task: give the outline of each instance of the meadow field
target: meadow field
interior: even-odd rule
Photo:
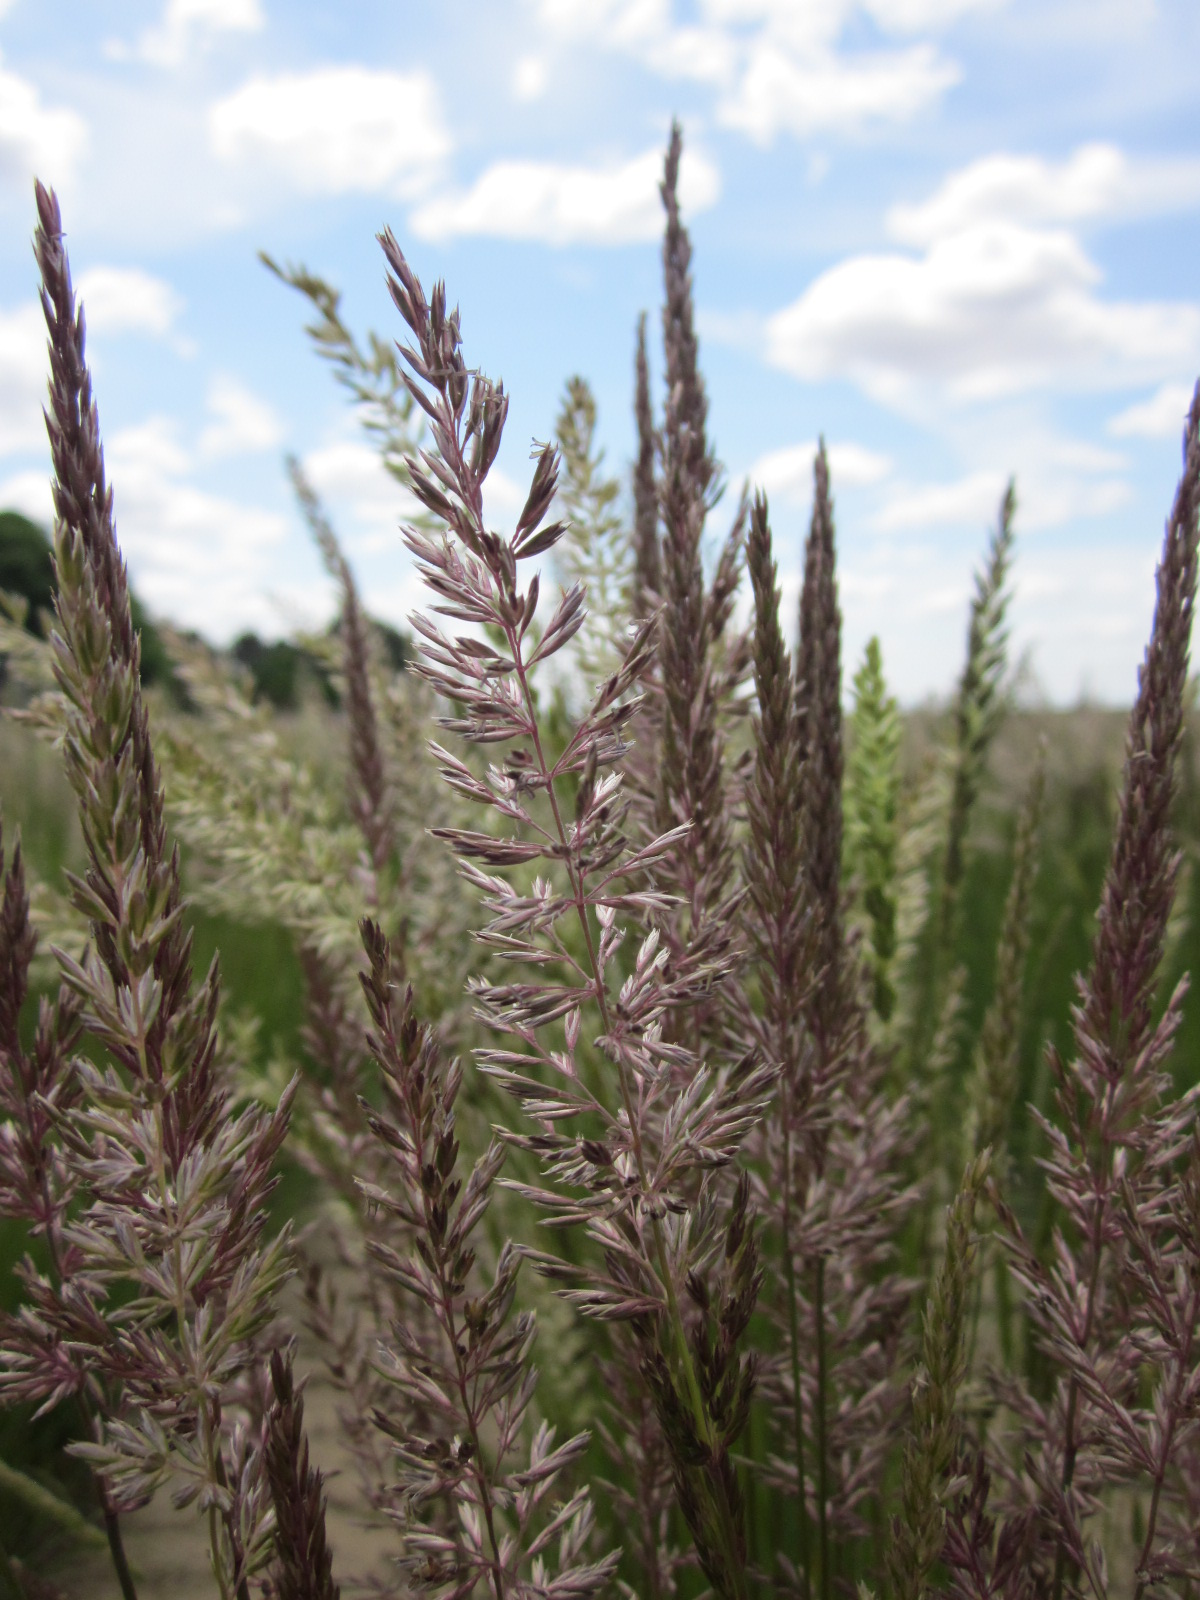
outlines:
[[[121,555],[58,199],[39,185],[37,253],[50,346],[54,620],[19,593],[4,599],[0,953],[0,1600],[87,1594],[333,1600],[340,1594],[574,1600],[586,1595],[1015,1600],[1191,1593],[1200,1575],[1200,1031],[1185,979],[1200,954],[1200,720],[1188,661],[1200,539],[1200,389],[1190,408],[1157,577],[1156,610],[1132,710],[1025,706],[1008,646],[1020,514],[1010,484],[978,560],[959,673],[940,706],[900,711],[879,641],[844,661],[831,460],[818,442],[797,618],[783,615],[768,498],[727,493],[707,435],[675,125],[663,168],[663,404],[650,395],[645,318],[638,328],[638,455],[628,484],[604,467],[588,383],[572,377],[512,527],[491,527],[482,496],[509,414],[505,390],[471,365],[444,285],[426,290],[390,231],[379,236],[404,343],[357,345],[320,279],[271,264],[313,311],[311,331],[415,510],[400,532],[426,595],[407,636],[379,626],[302,465],[288,462],[299,505],[340,599],[335,625],[292,641],[222,650],[139,611]]]

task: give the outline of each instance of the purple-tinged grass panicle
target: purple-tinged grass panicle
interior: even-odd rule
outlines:
[[[79,996],[63,986],[54,1005],[42,997],[31,1050],[24,1047],[20,1033],[20,1016],[29,992],[29,971],[37,948],[19,840],[7,864],[0,830],[0,874],[3,878],[3,900],[0,906],[0,1113],[0,1214],[29,1220],[33,1234],[45,1239],[59,1287],[63,1279],[65,1227],[76,1182],[55,1137],[55,1113],[64,1114],[77,1103],[80,1092],[69,1065],[80,1036]]]
[[[369,1113],[372,1130],[390,1157],[383,1186],[363,1184],[367,1200],[399,1219],[413,1241],[407,1255],[377,1240],[368,1246],[373,1262],[433,1322],[439,1338],[418,1338],[407,1318],[397,1317],[383,1371],[400,1404],[377,1411],[377,1426],[395,1442],[401,1501],[394,1511],[404,1536],[403,1567],[415,1588],[445,1597],[470,1595],[482,1579],[497,1600],[538,1600],[596,1593],[608,1583],[616,1556],[592,1563],[584,1558],[593,1516],[586,1489],[551,1507],[543,1504],[559,1476],[568,1472],[589,1444],[585,1432],[554,1448],[553,1430],[542,1424],[533,1435],[526,1462],[514,1461],[538,1378],[530,1360],[536,1325],[530,1312],[511,1316],[521,1255],[510,1243],[503,1247],[489,1282],[477,1260],[478,1229],[503,1160],[503,1146],[493,1141],[464,1182],[459,1175],[454,1105],[463,1076],[458,1063],[445,1067],[431,1034],[414,1015],[411,989],[398,1000],[387,943],[376,926],[365,920],[362,930],[370,968],[363,981],[373,1025],[370,1047],[383,1077],[384,1109]],[[442,1527],[428,1517],[426,1508],[444,1500],[454,1514]],[[558,1571],[551,1573],[546,1552],[558,1542]],[[432,1420],[424,1437],[413,1424],[424,1413]]]
[[[753,505],[747,551],[755,605],[753,663],[758,712],[753,723],[755,763],[745,788],[749,838],[744,867],[749,894],[743,911],[762,995],[762,1017],[752,1019],[760,1032],[764,1054],[779,1065],[778,1111],[765,1125],[767,1171],[780,1181],[768,1187],[782,1245],[776,1293],[783,1298],[790,1372],[790,1407],[772,1407],[773,1419],[794,1455],[800,1561],[806,1575],[812,1567],[802,1375],[807,1340],[800,1327],[802,1304],[796,1269],[795,1230],[797,1164],[811,1087],[803,1012],[816,969],[813,920],[804,871],[803,812],[798,733],[791,665],[780,625],[777,571],[772,549],[767,500],[758,494]]]
[[[117,542],[84,346],[83,313],[76,310],[57,200],[38,184],[37,253],[51,354],[51,393],[47,421],[54,472],[58,629],[53,642],[68,775],[77,795],[88,865],[85,877],[70,879],[75,906],[90,922],[94,946],[78,961],[59,953],[63,981],[78,999],[80,1023],[104,1053],[100,1066],[80,1058],[73,1063],[80,1103],[53,1112],[55,1131],[74,1186],[77,1209],[62,1234],[76,1261],[68,1283],[37,1282],[0,1354],[0,1384],[7,1399],[55,1401],[67,1390],[84,1395],[97,1418],[97,1440],[74,1447],[102,1475],[112,1507],[140,1504],[169,1476],[177,1479],[176,1499],[207,1512],[213,1571],[224,1594],[248,1600],[250,1577],[267,1556],[269,1523],[261,1480],[233,1401],[235,1381],[255,1363],[257,1342],[274,1314],[273,1295],[289,1269],[286,1236],[264,1245],[265,1204],[273,1186],[272,1164],[286,1131],[292,1088],[271,1117],[254,1108],[233,1116],[215,1059],[216,970],[194,991],[176,851],[171,848],[138,674],[139,642],[131,621],[127,580]],[[60,1357],[67,1350],[76,1375],[70,1382]]]
[[[1102,893],[1090,970],[1078,982],[1073,1061],[1053,1057],[1059,1123],[1040,1119],[1049,1148],[1045,1161],[1049,1189],[1062,1217],[1048,1265],[1027,1245],[1011,1213],[1004,1211],[1006,1238],[1039,1345],[1059,1376],[1049,1405],[1018,1394],[1025,1435],[1025,1475],[1014,1483],[1017,1515],[1036,1504],[1030,1556],[1054,1600],[1082,1577],[1096,1589],[1104,1583],[1083,1532],[1104,1484],[1127,1475],[1127,1452],[1114,1434],[1113,1403],[1128,1410],[1135,1400],[1142,1351],[1129,1326],[1155,1285],[1152,1219],[1172,1194],[1162,1188],[1162,1168],[1171,1166],[1194,1116],[1190,1097],[1174,1103],[1165,1067],[1180,1020],[1183,985],[1172,995],[1161,1018],[1154,1018],[1154,997],[1180,865],[1169,818],[1182,730],[1200,534],[1200,385],[1185,426],[1183,467],[1158,569],[1155,617],[1127,734],[1125,769],[1115,839]],[[1155,1457],[1160,1483],[1170,1462]],[[1160,1422],[1172,1439],[1170,1406]]]
[[[637,708],[631,696],[646,667],[653,623],[635,632],[620,670],[603,683],[559,756],[549,760],[530,672],[571,638],[584,621],[582,589],[567,590],[531,649],[540,580],[521,581],[520,563],[556,545],[562,524],[543,525],[557,488],[555,453],[539,450],[527,503],[507,541],[482,521],[482,483],[498,449],[507,403],[502,391],[464,366],[457,313],[448,313],[441,284],[429,301],[391,234],[383,237],[392,297],[417,341],[403,352],[438,451],[412,463],[414,493],[447,524],[447,536],[437,541],[410,527],[405,537],[444,615],[488,629],[487,637],[447,636],[423,615],[413,619],[424,644],[417,668],[459,712],[441,724],[475,743],[516,746],[481,779],[451,752],[435,747],[445,778],[518,831],[505,837],[469,829],[436,830],[459,856],[464,876],[482,890],[491,920],[481,936],[493,950],[540,973],[541,982],[478,982],[473,988],[483,1017],[517,1047],[479,1052],[485,1069],[519,1099],[539,1130],[516,1138],[542,1165],[548,1186],[517,1186],[554,1226],[583,1225],[591,1241],[590,1260],[573,1264],[539,1252],[540,1269],[564,1285],[565,1298],[592,1316],[633,1322],[661,1424],[685,1482],[698,1550],[719,1562],[719,1593],[746,1595],[740,1510],[728,1457],[742,1412],[727,1404],[726,1386],[737,1388],[743,1360],[733,1356],[718,1391],[706,1393],[682,1300],[689,1285],[704,1283],[723,1234],[713,1173],[727,1166],[762,1112],[775,1073],[748,1054],[729,1067],[708,1062],[676,1042],[681,1008],[694,1008],[728,966],[733,929],[718,925],[677,958],[661,945],[657,926],[672,910],[672,899],[650,884],[688,837],[690,821],[634,851],[621,830],[628,807],[621,797],[622,732]],[[637,931],[640,947],[633,965],[617,954],[628,931]],[[566,780],[575,788],[573,821],[566,810]],[[582,1042],[584,1014],[599,1032]]]
[[[822,440],[814,463],[814,504],[806,549],[802,591],[797,700],[804,803],[803,826],[806,883],[815,926],[815,961],[820,974],[809,1001],[808,1020],[817,1053],[817,1073],[822,1079],[837,1067],[843,1047],[839,1034],[855,1004],[848,994],[854,978],[846,970],[841,885],[843,820],[842,797],[844,758],[841,699],[840,618],[836,587],[834,528],[827,459]]]
[[[742,517],[738,517],[718,569],[716,586],[706,591],[702,560],[702,541],[707,516],[721,493],[720,471],[706,436],[707,398],[699,371],[690,270],[691,245],[679,214],[677,188],[683,137],[677,123],[672,130],[661,190],[666,216],[663,256],[665,298],[663,316],[666,391],[660,484],[662,601],[658,633],[657,682],[661,696],[658,831],[688,826],[676,854],[676,882],[688,913],[687,923],[674,931],[673,942],[680,947],[720,915],[733,867],[731,823],[725,796],[725,744],[720,717],[717,644],[728,616],[739,571]]]
[[[870,1505],[880,1494],[901,1400],[895,1362],[911,1286],[893,1272],[896,1239],[913,1198],[901,1176],[907,1104],[887,1104],[882,1091],[882,1064],[870,1047],[862,969],[846,931],[842,899],[842,724],[840,700],[840,629],[828,471],[823,447],[816,457],[814,509],[806,550],[793,711],[800,790],[800,864],[810,978],[801,991],[802,1051],[791,1096],[776,1100],[777,1117],[786,1112],[790,1125],[775,1130],[769,1180],[776,1195],[787,1194],[793,1215],[787,1230],[792,1260],[782,1266],[799,1328],[799,1378],[778,1369],[765,1388],[798,1421],[805,1458],[780,1458],[773,1468],[799,1498],[798,1567],[790,1589],[827,1600],[836,1585],[839,1552],[848,1540],[865,1536]],[[813,1507],[811,1536],[806,1512],[810,1463]],[[790,1323],[777,1331],[785,1348],[792,1345]]]
[[[332,1576],[332,1557],[326,1540],[326,1499],[321,1472],[310,1465],[302,1396],[294,1380],[294,1351],[274,1350],[269,1358],[273,1395],[266,1420],[263,1456],[275,1514],[274,1545],[276,1558],[268,1592],[272,1600],[339,1600],[340,1591]]]

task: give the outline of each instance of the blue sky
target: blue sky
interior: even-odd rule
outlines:
[[[403,509],[330,375],[307,348],[302,301],[263,271],[256,250],[311,267],[342,289],[349,323],[397,336],[374,232],[389,223],[426,282],[442,275],[462,309],[467,359],[505,381],[513,406],[489,509],[500,522],[520,505],[530,440],[549,435],[565,378],[579,371],[594,384],[609,463],[624,473],[632,453],[631,390],[635,318],[660,304],[657,179],[672,114],[685,128],[684,204],[695,247],[695,284],[713,438],[732,485],[713,522],[722,532],[744,476],[768,488],[790,619],[818,432],[829,442],[837,514],[848,669],[877,632],[891,680],[907,702],[948,689],[961,653],[969,580],[1008,473],[1016,473],[1020,508],[1014,634],[1035,691],[1058,703],[1129,698],[1151,612],[1153,568],[1179,465],[1179,432],[1200,354],[1200,9],[1190,0],[352,0],[337,6],[295,0],[0,0],[0,502],[48,519],[49,495],[40,413],[46,369],[30,247],[33,173],[58,188],[81,293],[123,548],[150,607],[223,641],[248,626],[268,635],[325,621],[333,601],[291,497],[281,458],[295,450],[329,506],[374,611],[400,623],[419,598],[396,528]]]

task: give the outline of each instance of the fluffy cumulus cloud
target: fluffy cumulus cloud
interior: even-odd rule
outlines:
[[[213,637],[230,637],[241,628],[277,628],[277,616],[269,598],[288,524],[282,515],[205,491],[192,482],[193,455],[180,441],[178,428],[167,419],[157,418],[115,433],[105,446],[113,489],[118,537],[140,592],[154,611]]]
[[[161,336],[171,330],[182,307],[180,298],[168,283],[139,269],[98,266],[87,270],[79,277],[76,287],[84,306],[88,331],[108,333],[135,331]]]
[[[517,62],[513,75],[512,86],[514,97],[520,101],[529,102],[539,99],[545,92],[549,82],[549,67],[545,57],[538,55],[525,55]]]
[[[1200,304],[1109,299],[1102,292],[1102,273],[1070,225],[1125,218],[1200,204],[1200,161],[1190,158],[1134,162],[1113,145],[1082,146],[1060,163],[1033,156],[991,155],[949,175],[926,201],[893,206],[886,216],[887,231],[913,252],[886,251],[849,257],[828,270],[766,324],[767,349],[773,362],[807,380],[849,377],[882,402],[904,405],[924,391],[952,401],[981,400],[1043,388],[1080,391],[1169,382],[1200,360]]]
[[[1112,144],[1085,144],[1061,162],[1048,161],[1034,155],[992,154],[949,176],[930,198],[917,204],[897,204],[888,212],[887,225],[892,236],[903,243],[922,246],[981,225],[1002,221],[1031,225],[1078,222],[1090,219],[1125,218],[1194,207],[1200,200],[1200,159],[1184,158],[1133,161]]]
[[[252,162],[284,175],[298,191],[311,194],[386,193],[406,198],[423,192],[451,149],[435,83],[425,71],[402,73],[357,66],[330,66],[303,73],[254,77],[209,109],[209,135],[214,152],[227,162]]]
[[[873,519],[873,526],[882,533],[939,527],[966,527],[984,526],[995,511],[1004,488],[1005,476],[1001,471],[982,470],[953,481],[915,486],[897,485]]]
[[[1162,385],[1150,396],[1125,408],[1111,419],[1107,430],[1117,437],[1170,438],[1181,436],[1193,395],[1192,389],[1186,384],[1167,383]]]
[[[328,509],[350,557],[375,555],[400,550],[399,522],[420,509],[416,501],[387,471],[378,452],[354,436],[329,441],[305,455],[302,464],[306,478]]]
[[[722,102],[719,114],[723,124],[740,130],[761,144],[768,144],[781,131],[802,137],[826,131],[847,133],[876,122],[906,121],[960,80],[959,68],[926,43],[899,50],[850,55],[821,50],[793,54],[780,50],[773,39],[760,39],[747,51],[744,69]]]
[[[207,402],[210,420],[201,433],[199,440],[199,453],[207,459],[272,450],[277,446],[283,435],[282,423],[271,406],[230,375],[217,375],[210,383]]]
[[[48,372],[45,325],[40,306],[35,301],[9,310],[0,309],[0,455],[8,455],[39,446],[45,438],[41,408],[45,400]]]
[[[24,184],[32,174],[57,187],[68,185],[88,140],[87,125],[82,117],[71,108],[45,105],[38,89],[33,83],[5,68],[0,59],[0,180]]]
[[[48,463],[44,470],[26,469],[0,479],[0,508],[17,510],[46,529],[52,526],[54,514],[50,470]]]
[[[791,503],[809,504],[812,495],[813,467],[817,444],[814,439],[761,455],[749,469],[748,476],[752,485]],[[857,487],[873,485],[887,477],[892,470],[892,460],[885,455],[854,442],[828,444],[827,455],[833,487]]]
[[[544,241],[553,244],[617,244],[654,239],[661,230],[661,150],[655,147],[624,163],[589,167],[542,161],[499,161],[488,167],[465,193],[435,198],[418,207],[409,221],[417,234],[433,240],[468,234]],[[720,190],[719,173],[707,159],[693,151],[684,151],[679,183],[682,206],[691,216],[715,203]]]
[[[223,34],[246,34],[262,31],[266,20],[259,0],[168,0],[159,22],[145,30],[132,45],[116,39],[106,42],[104,53],[112,60],[136,58],[161,67],[177,67]]]
[[[1020,544],[1011,612],[1012,659],[1027,661],[1034,689],[1068,705],[1085,693],[1115,705],[1129,702],[1136,686],[1136,671],[1153,610],[1155,550],[1132,551],[1119,541],[1088,538],[1085,552],[1075,540],[1063,536]],[[889,685],[909,704],[949,685],[961,668],[973,572],[982,557],[985,528],[994,521],[995,505],[968,529],[845,541],[838,584],[844,615],[844,658],[849,676],[872,634],[880,637]]]
[[[715,90],[717,120],[766,145],[783,132],[802,137],[822,131],[845,133],[907,120],[935,102],[961,78],[960,69],[927,34],[936,34],[969,12],[991,8],[1004,0],[832,0],[820,5],[799,4],[796,0],[701,0],[696,20],[682,20],[671,0],[535,0],[539,20],[549,34],[569,42],[585,41],[625,52],[659,75],[707,83]],[[847,39],[866,16],[888,40],[869,49],[848,46]]]
[[[1052,426],[1030,414],[1018,422],[997,414],[980,428],[965,472],[949,480],[920,484],[890,479],[869,520],[872,528],[881,533],[906,535],[932,529],[951,529],[970,535],[994,521],[1007,480],[1015,475],[1018,504],[1018,530],[1021,535],[1062,528],[1076,520],[1103,517],[1128,505],[1132,498],[1128,460],[1121,452],[1057,432]]]
[[[989,220],[937,239],[919,256],[880,252],[848,258],[821,275],[797,300],[767,320],[767,351],[772,362],[806,380],[849,377],[881,402],[903,405],[930,386],[952,401],[985,399],[1040,388],[1077,389],[1115,388],[1172,377],[1200,357],[1200,307],[1189,303],[1112,301],[1098,293],[1101,273],[1075,238],[1068,232]]]

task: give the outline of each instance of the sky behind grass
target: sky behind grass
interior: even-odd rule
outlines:
[[[1014,642],[1028,654],[1031,690],[1059,702],[1129,699],[1150,619],[1154,563],[1178,468],[1180,429],[1200,356],[1200,12],[1192,0],[397,0],[314,5],[302,0],[0,0],[0,502],[49,520],[48,459],[41,432],[45,336],[34,294],[32,174],[57,187],[83,299],[121,541],[149,606],[218,640],[323,623],[333,601],[291,495],[281,458],[294,450],[329,507],[374,611],[400,624],[419,597],[396,528],[404,509],[332,378],[306,344],[303,302],[259,265],[257,250],[309,267],[343,290],[343,313],[356,331],[399,335],[373,234],[389,223],[427,285],[440,275],[462,308],[467,361],[504,380],[513,404],[489,508],[500,524],[520,507],[530,441],[549,436],[566,377],[579,371],[594,384],[610,467],[628,477],[635,318],[650,311],[657,382],[661,157],[673,114],[686,130],[682,197],[695,248],[695,285],[712,435],[731,482],[712,526],[723,533],[744,477],[768,489],[791,621],[817,434],[828,439],[837,513],[848,672],[872,632],[881,636],[888,675],[906,702],[948,689],[960,656],[971,576],[1009,472],[1019,496]]]

